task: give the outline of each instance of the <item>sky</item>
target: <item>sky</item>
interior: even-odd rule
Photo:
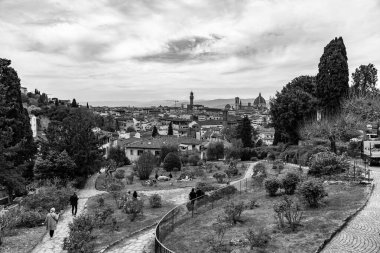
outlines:
[[[260,91],[265,98],[272,96],[295,77],[302,75],[315,75],[318,70],[318,63],[324,47],[335,37],[343,36],[347,51],[350,74],[361,64],[373,63],[376,67],[380,68],[380,0],[317,0],[97,0],[70,1],[66,0],[0,0],[0,58],[10,59],[21,80],[21,85],[32,91],[36,88],[52,97],[67,99],[75,98],[79,102],[133,100],[140,101],[163,100],[187,100],[192,89],[195,99],[240,98],[256,97]]]

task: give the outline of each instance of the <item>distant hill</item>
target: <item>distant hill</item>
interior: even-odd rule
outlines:
[[[126,101],[88,101],[89,105],[94,106],[106,106],[110,107],[125,106],[145,107],[154,106],[174,106],[174,103],[172,101],[160,100],[142,102],[140,101],[124,100]],[[234,98],[229,99],[224,99],[202,100],[194,100],[194,104],[204,105],[204,106],[212,108],[218,108],[223,109],[226,104],[234,105]],[[241,99],[244,106],[249,102],[253,103],[254,98],[250,98],[248,99]],[[188,101],[181,101],[177,102],[177,106],[181,106],[181,104],[187,105],[190,102]],[[86,102],[80,102],[80,104],[86,104]]]

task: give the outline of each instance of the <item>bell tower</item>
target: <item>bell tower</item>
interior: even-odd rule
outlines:
[[[193,107],[194,95],[192,91],[190,93],[190,108],[188,109],[193,110]]]

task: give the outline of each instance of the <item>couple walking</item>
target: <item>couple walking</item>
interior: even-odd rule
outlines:
[[[194,213],[198,214],[197,213],[197,209],[199,204],[200,199],[206,194],[199,188],[196,188],[196,191],[193,187],[189,195],[189,198],[193,207]]]
[[[46,228],[49,232],[50,236],[50,238],[52,238],[57,227],[57,223],[59,219],[61,212],[60,213],[56,213],[55,208],[53,207],[47,215],[45,220]],[[75,216],[76,216],[77,211],[78,199],[79,199],[75,192],[74,193],[70,198],[70,203],[72,207],[72,215]]]

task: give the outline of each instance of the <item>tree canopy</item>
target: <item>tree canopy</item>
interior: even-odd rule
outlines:
[[[357,68],[356,68],[354,73],[352,73],[352,80],[351,93],[358,96],[364,96],[368,94],[374,94],[378,93],[378,89],[376,88],[376,84],[378,79],[377,74],[377,70],[374,65],[370,63],[371,64],[365,65],[361,65]]]
[[[253,135],[255,135],[255,133],[251,124],[251,122],[248,117],[249,116],[244,116],[243,120],[240,122],[236,129],[237,137],[237,138],[242,140],[243,146],[244,147],[252,147],[253,144],[252,139]]]

